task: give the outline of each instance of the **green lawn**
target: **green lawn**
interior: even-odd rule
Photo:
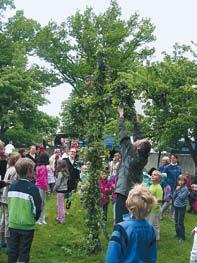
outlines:
[[[31,263],[103,263],[107,246],[107,242],[101,233],[102,246],[102,250],[98,255],[88,256],[84,253],[84,248],[85,228],[84,224],[85,218],[85,210],[80,206],[79,198],[75,196],[65,225],[56,224],[55,220],[56,214],[56,197],[54,193],[53,197],[47,197],[47,225],[36,225],[35,235],[31,251]],[[175,235],[174,227],[174,223],[167,218],[167,215],[161,222],[161,239],[158,243],[158,263],[189,263],[190,252],[192,245],[191,231],[196,224],[197,215],[189,214],[187,212],[185,221],[186,231],[186,241],[180,244],[178,241],[171,238]],[[108,226],[109,234],[112,230],[112,210],[110,206]],[[7,262],[7,258],[5,254],[5,250],[0,251],[0,262],[2,263]]]

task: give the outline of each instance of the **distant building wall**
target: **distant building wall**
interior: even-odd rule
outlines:
[[[195,167],[194,162],[190,155],[176,154],[178,157],[179,165],[181,166],[182,170],[182,172],[187,172],[193,176],[195,175]],[[157,168],[158,160],[158,153],[151,153],[149,157],[148,163],[145,168],[147,171],[151,169],[153,167]],[[161,155],[160,162],[161,164],[161,160],[164,155]]]

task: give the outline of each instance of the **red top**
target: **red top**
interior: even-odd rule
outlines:
[[[109,197],[112,191],[112,184],[106,179],[99,179],[98,182],[100,190],[100,204],[103,205],[108,204],[109,202]]]
[[[39,165],[41,166],[37,166],[36,169],[36,183],[35,185],[39,188],[44,190],[48,190],[48,174],[47,169],[45,165]]]

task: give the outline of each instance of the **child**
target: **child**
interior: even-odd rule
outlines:
[[[57,206],[58,214],[56,219],[58,223],[63,224],[65,220],[65,216],[64,199],[65,195],[68,191],[68,183],[69,173],[67,165],[67,162],[64,160],[59,160],[57,163],[57,173],[58,177],[55,184],[54,189],[57,193]]]
[[[157,201],[157,203],[152,210],[148,218],[149,223],[152,224],[155,231],[156,236],[156,240],[159,240],[160,238],[160,218],[161,204],[163,195],[163,191],[161,185],[160,186],[160,181],[162,177],[162,173],[157,170],[154,170],[151,175],[151,178],[152,184],[149,189],[150,189],[151,192],[156,199]]]
[[[98,184],[100,189],[100,203],[102,207],[104,216],[104,220],[107,221],[107,214],[108,206],[110,199],[109,197],[111,193],[112,189],[111,183],[108,180],[108,175],[106,171],[104,170],[102,171],[101,172],[101,179],[98,180]]]
[[[2,212],[0,230],[0,246],[2,247],[6,247],[7,245],[7,239],[9,235],[8,230],[8,187],[7,187],[3,189],[3,193],[0,200],[1,204]],[[17,161],[20,157],[21,156],[17,153],[11,153],[9,157],[8,163],[9,167],[7,170],[5,175],[4,180],[9,182],[10,184],[15,180],[17,180],[17,174],[16,170],[14,166]]]
[[[190,189],[188,197],[189,201],[190,209],[189,207],[188,212],[192,213],[193,211],[193,213],[197,212],[196,205],[195,205],[197,202],[197,186],[196,184],[192,184],[191,187],[191,189]]]
[[[10,235],[8,239],[8,262],[29,262],[29,255],[34,234],[35,221],[39,218],[41,210],[41,199],[38,190],[34,184],[30,182],[31,178],[33,177],[34,171],[34,165],[33,161],[27,158],[21,158],[16,162],[15,166],[19,179],[12,184],[9,189],[8,194],[9,229]]]
[[[186,185],[189,191],[191,190],[192,180],[191,175],[187,172],[186,172],[183,174],[186,178]]]
[[[166,179],[163,183],[164,196],[163,197],[163,204],[161,208],[160,219],[162,219],[165,212],[171,205],[172,203],[172,193],[171,188]],[[170,218],[170,213],[169,216]]]
[[[53,169],[51,165],[51,160],[50,162],[49,160],[50,164],[46,166],[47,168],[48,181],[49,189],[49,194],[52,194],[55,182],[54,170]]]
[[[89,175],[88,170],[88,166],[87,165],[83,165],[81,168],[80,176],[80,180],[83,184],[85,182]]]
[[[46,224],[45,215],[45,209],[46,193],[48,189],[48,177],[46,165],[47,165],[45,158],[46,157],[42,158],[42,154],[38,159],[38,165],[36,168],[36,182],[35,184],[39,190],[40,195],[42,200],[42,211],[39,219],[37,223],[40,224]]]
[[[186,187],[187,178],[183,175],[179,175],[178,180],[178,185],[175,190],[172,196],[175,210],[175,224],[176,236],[179,240],[179,242],[181,242],[185,240],[185,235],[184,218],[186,210],[187,200],[189,192],[187,186]]]
[[[126,202],[127,209],[129,210],[130,216],[124,216],[124,221],[115,225],[113,233],[108,245],[108,248],[105,263],[144,262],[156,263],[157,257],[156,239],[154,229],[145,219],[150,212],[152,208],[156,201],[152,195],[149,189],[143,184],[136,184],[133,188],[129,193]]]

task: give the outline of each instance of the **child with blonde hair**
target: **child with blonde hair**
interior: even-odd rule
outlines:
[[[126,203],[127,209],[129,210],[129,214],[123,217],[123,222],[116,224],[109,243],[105,263],[116,263],[120,262],[122,263],[131,262],[129,263],[138,262],[144,262],[156,263],[157,257],[156,238],[154,230],[152,226],[147,222],[146,218],[150,212],[156,201],[148,188],[143,184],[136,184],[130,191],[127,198]]]

